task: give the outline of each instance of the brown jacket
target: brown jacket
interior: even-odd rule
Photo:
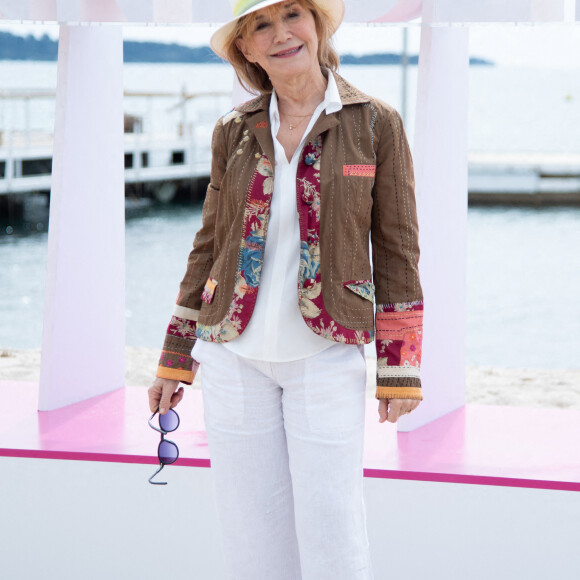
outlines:
[[[392,107],[362,93],[336,74],[343,109],[331,115],[322,114],[307,137],[300,158],[297,175],[297,218],[300,222],[301,256],[296,296],[305,322],[313,331],[333,341],[362,344],[376,339],[378,363],[377,398],[422,398],[419,374],[422,334],[422,295],[417,266],[419,254],[412,160],[400,116]],[[203,209],[203,224],[196,236],[162,354],[158,376],[192,382],[195,364],[190,355],[195,338],[222,343],[237,338],[250,320],[258,290],[275,173],[274,152],[269,119],[270,95],[263,95],[240,106],[218,121],[213,135],[211,180]],[[372,241],[372,269],[369,254],[369,233]]]

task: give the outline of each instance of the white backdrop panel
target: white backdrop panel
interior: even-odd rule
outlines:
[[[113,579],[222,580],[225,576],[209,468],[166,467],[167,486],[153,487],[146,482],[154,469],[153,465],[1,458],[0,467],[4,476],[0,555],[2,578],[24,580],[90,580]],[[577,580],[580,567],[580,552],[577,548],[577,523],[580,517],[580,493],[574,492],[364,478],[364,493],[375,580],[512,580]]]
[[[564,8],[565,0],[462,0],[441,0],[436,6],[434,16],[434,22],[487,22],[518,21],[523,22],[562,21],[564,17]]]
[[[346,0],[346,6],[345,21],[350,22],[385,22],[406,21],[420,16],[421,12],[422,0]]]
[[[57,0],[30,0],[27,2],[23,0],[22,4],[30,3],[30,8],[33,20],[42,20],[49,19],[52,17],[50,15],[55,13],[56,10]],[[15,1],[19,3],[19,0]]]
[[[148,22],[154,19],[154,8],[152,3],[141,0],[117,0],[120,7],[124,14],[133,15],[138,20]]]
[[[580,567],[580,552],[577,548],[577,523],[580,516],[580,493],[560,491],[474,485],[365,478],[364,485],[368,532],[376,580],[577,580]]]
[[[48,251],[39,406],[40,410],[50,410],[119,388],[124,385],[124,346],[125,340],[124,225],[123,49],[121,28],[117,26],[64,27],[60,34]]]
[[[116,0],[100,0],[97,3],[92,0],[68,0],[65,2],[58,1],[57,8],[57,17],[60,22],[99,21],[109,21],[122,22],[128,20],[120,8]]]
[[[425,302],[422,380],[426,402],[414,412],[401,418],[397,424],[400,431],[412,430],[465,404],[465,323],[467,204],[468,85],[469,81],[469,64],[468,27],[422,27],[417,94],[417,107],[413,153],[419,218],[420,270]],[[424,20],[428,20],[436,1],[426,0]]]
[[[196,22],[207,23],[228,21],[231,17],[231,8],[228,0],[215,0],[208,2],[201,0],[0,0],[0,18],[12,20],[57,21],[61,23],[96,22],[128,22],[139,23],[146,22],[163,24]],[[441,2],[435,15],[435,21],[442,23],[449,22],[560,21],[564,19],[564,0],[446,0]],[[397,22],[416,18],[420,15],[422,0],[346,0],[346,22]]]
[[[219,580],[225,577],[212,490],[210,468],[167,467],[162,473],[168,486],[152,486],[146,481],[157,467],[153,465],[33,459],[19,459],[0,457],[0,466],[9,480],[3,485],[2,526],[0,537],[1,578],[8,580],[138,580]]]
[[[159,22],[170,21],[174,20],[178,22],[192,22],[199,21],[199,15],[206,11],[209,3],[202,0],[168,0],[154,0],[154,15],[155,21]],[[194,18],[194,11],[196,14],[196,18]]]
[[[0,0],[0,18],[13,20],[30,19],[34,19],[34,12],[31,7],[31,0]],[[50,12],[43,17],[46,19],[51,19],[55,16],[51,6]]]

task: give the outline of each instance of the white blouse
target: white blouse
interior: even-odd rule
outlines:
[[[306,324],[299,309],[297,290],[300,253],[300,237],[296,198],[297,194],[296,181],[298,162],[306,137],[321,114],[330,114],[343,109],[334,76],[329,71],[327,88],[323,102],[317,107],[290,162],[277,138],[280,125],[277,96],[273,91],[269,113],[275,156],[275,176],[260,284],[254,311],[246,328],[238,338],[222,344],[229,350],[243,357],[270,362],[285,362],[309,357],[336,344],[315,334]]]

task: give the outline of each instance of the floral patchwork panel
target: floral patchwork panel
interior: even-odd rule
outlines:
[[[375,288],[374,284],[368,280],[361,281],[352,281],[344,282],[343,286],[365,299],[369,300],[370,302],[374,302]]]
[[[239,336],[250,320],[257,296],[263,261],[270,205],[273,191],[273,169],[267,156],[262,155],[253,174],[247,194],[242,233],[242,238],[238,255],[238,266],[235,279],[234,294],[228,310],[225,317],[219,324],[210,326],[201,324],[197,324],[197,336],[202,339],[213,342],[227,342]]]
[[[195,340],[196,336],[196,321],[178,317],[173,315],[167,330],[167,334],[173,336],[185,339]]]
[[[414,302],[405,302],[390,304],[377,304],[377,312],[402,312],[419,311],[423,311],[423,301],[416,301]]]
[[[346,328],[332,319],[325,308],[323,299],[320,269],[320,244],[319,240],[320,224],[320,161],[322,149],[322,140],[319,135],[315,140],[308,143],[303,149],[297,172],[297,203],[300,219],[300,236],[301,240],[298,288],[300,310],[307,325],[317,334],[332,341],[355,344],[370,343],[374,337],[374,331],[359,331]]]
[[[191,352],[196,340],[196,321],[199,311],[175,305],[175,310],[167,330],[165,342],[158,366],[157,377],[179,380],[191,385],[199,365],[191,356]]]
[[[377,355],[377,375],[379,379],[400,378],[419,379],[422,349],[422,343],[423,303],[417,302],[415,303],[402,303],[386,305],[377,305],[376,326],[377,337],[376,341]]]

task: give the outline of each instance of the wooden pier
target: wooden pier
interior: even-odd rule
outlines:
[[[151,125],[150,119],[131,115],[125,115],[125,182],[127,191],[134,193],[138,184],[141,194],[166,202],[171,200],[180,184],[210,176],[210,151],[213,123],[188,120],[187,109],[195,106],[195,100],[211,99],[216,110],[211,119],[217,118],[231,98],[231,94],[222,92],[188,93],[185,89],[178,93],[125,91],[125,97],[147,99],[149,103],[146,109],[151,110],[150,103],[156,99],[163,99],[172,103],[168,111],[180,110],[180,115],[173,132],[155,133],[143,129]],[[19,198],[32,193],[49,193],[51,188],[53,137],[50,132],[33,129],[30,125],[30,103],[40,99],[55,99],[55,93],[48,91],[0,91],[0,101],[11,101],[25,108],[26,127],[17,129],[0,127],[0,202],[7,197],[18,203]],[[219,105],[219,97],[225,97]]]
[[[173,133],[155,133],[143,129],[151,126],[150,119],[131,115],[125,115],[125,181],[127,193],[132,197],[150,197],[166,203],[173,199],[179,187],[209,177],[211,157],[210,147],[213,123],[205,120],[201,123],[188,120],[187,112],[197,99],[224,97],[231,98],[227,92],[189,93],[184,89],[178,93],[125,91],[125,98],[148,99],[148,111],[154,99],[165,99],[172,103],[166,111],[180,110],[180,117]],[[540,153],[536,152],[502,153],[471,152],[468,157],[468,181],[469,203],[475,205],[580,205],[580,153]],[[12,205],[23,203],[25,194],[50,193],[53,149],[52,134],[34,129],[30,126],[30,108],[37,99],[55,99],[55,93],[48,91],[14,91],[2,90],[0,94],[0,102],[11,101],[24,108],[26,126],[18,130],[0,127],[0,215],[9,198]],[[218,106],[211,118],[216,119],[225,109]]]
[[[553,153],[522,152],[518,153],[469,153],[469,176],[468,183],[470,204],[484,204],[533,205],[537,206],[548,205],[580,205],[580,153]]]
[[[157,136],[153,139],[138,135],[125,135],[125,184],[147,183],[158,184],[196,178],[209,175],[210,162],[208,138],[192,137]],[[44,136],[44,144],[37,144],[26,146],[18,146],[18,134],[7,147],[0,146],[0,195],[15,195],[36,192],[49,191],[51,186],[52,154],[52,140],[50,135]]]

